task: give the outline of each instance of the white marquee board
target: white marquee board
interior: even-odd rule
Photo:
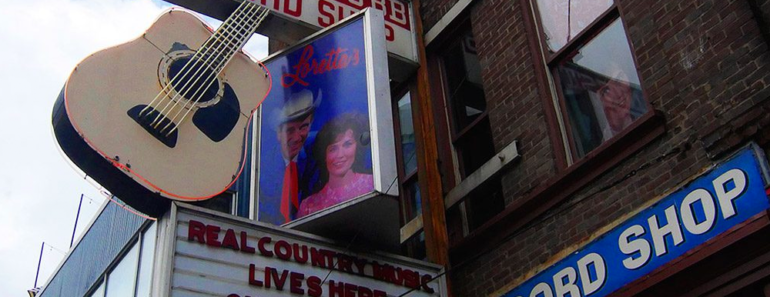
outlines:
[[[336,243],[319,237],[255,222],[232,216],[223,215],[200,208],[175,203],[166,219],[166,232],[175,236],[166,236],[165,262],[166,292],[170,296],[225,296],[229,297],[262,296],[367,296],[371,297],[398,296],[410,290],[409,296],[446,296],[446,281],[440,266],[395,255],[363,253],[347,250],[348,243]]]

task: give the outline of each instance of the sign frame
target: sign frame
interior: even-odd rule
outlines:
[[[560,252],[563,257],[531,270],[514,283],[496,293],[502,296],[557,296],[561,294],[603,296],[617,292],[637,280],[658,270],[703,245],[761,215],[770,210],[770,200],[765,189],[770,179],[767,161],[763,151],[755,144],[751,143],[714,165],[710,166],[671,190],[605,227],[574,248]]]
[[[393,185],[397,178],[397,159],[395,155],[395,136],[392,128],[393,118],[390,93],[389,76],[385,46],[383,18],[381,11],[367,8],[333,25],[310,36],[298,43],[275,53],[263,60],[265,65],[292,52],[300,51],[309,44],[332,33],[338,29],[359,21],[363,21],[363,51],[366,68],[366,89],[371,143],[372,171],[374,182],[374,192],[352,199],[292,221],[282,226],[333,238],[341,238],[350,232],[359,233],[359,230],[349,230],[338,228],[328,228],[328,226],[343,226],[341,222],[352,221],[365,222],[372,227],[360,234],[364,243],[382,245],[384,250],[395,251],[399,250],[398,200],[393,198],[399,196],[399,188]],[[263,124],[267,124],[269,111],[262,104],[255,118],[254,156],[251,169],[254,180],[252,190],[254,210],[252,218],[259,221],[259,200],[261,172],[258,167],[263,153]],[[379,215],[366,214],[376,209]],[[275,77],[281,74],[272,73]]]
[[[172,296],[173,275],[176,268],[177,240],[186,240],[192,244],[201,245],[210,250],[221,250],[226,253],[231,251],[225,248],[212,248],[180,237],[180,216],[202,218],[202,222],[211,221],[217,221],[223,224],[235,226],[240,230],[246,230],[251,238],[255,233],[268,235],[289,241],[321,248],[326,248],[337,251],[341,255],[357,257],[369,260],[369,264],[375,261],[393,265],[396,267],[429,272],[433,278],[429,283],[431,288],[435,290],[434,296],[447,296],[447,282],[445,272],[445,268],[439,265],[402,256],[381,252],[362,252],[358,250],[348,250],[347,243],[332,240],[298,231],[280,227],[214,211],[182,202],[172,202],[171,210],[158,220],[158,238],[155,255],[155,261],[152,268],[155,274],[152,287],[152,296]],[[259,252],[256,240],[251,239],[247,245],[253,245],[257,250],[251,257],[257,261],[265,257]],[[347,275],[342,270],[331,270],[333,275]],[[282,270],[297,263],[286,262],[288,266],[275,266]],[[288,279],[284,292],[288,297],[291,293],[288,288]],[[323,285],[324,292],[322,296],[328,296],[327,285]],[[221,241],[225,233],[223,228],[218,236]],[[405,292],[410,289],[406,287],[400,287]],[[256,296],[259,294],[252,294],[248,296]],[[247,282],[247,277],[242,278]]]

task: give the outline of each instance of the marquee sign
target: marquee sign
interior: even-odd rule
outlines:
[[[171,215],[172,238],[173,256],[166,267],[170,267],[169,296],[220,296],[235,297],[258,296],[338,296],[343,297],[362,296],[375,297],[398,296],[410,290],[409,296],[446,296],[445,281],[440,266],[392,255],[355,253],[324,239],[231,216],[226,217],[195,207],[175,205]]]
[[[512,297],[525,296],[605,296],[638,279],[720,234],[770,208],[765,189],[766,184],[763,172],[767,167],[762,154],[754,146],[743,150],[724,163],[718,166],[629,219],[594,241],[526,281],[504,295]]]

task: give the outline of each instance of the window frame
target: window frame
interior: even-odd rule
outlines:
[[[563,158],[558,158],[557,166],[562,170],[582,163],[581,160],[595,156],[612,147],[612,143],[616,142],[630,134],[636,134],[637,127],[644,125],[639,122],[648,121],[657,115],[647,93],[642,74],[639,69],[635,49],[629,37],[629,31],[621,9],[616,0],[603,12],[580,32],[564,44],[557,52],[549,53],[547,39],[537,2],[521,0],[529,10],[531,21],[527,22],[529,28],[527,34],[532,47],[533,31],[536,32],[538,40],[534,41],[534,45],[543,58],[543,63],[542,67],[535,66],[538,80],[545,79],[544,84],[550,84],[550,88],[542,88],[550,99],[551,109],[554,113],[553,118],[561,118],[561,120],[550,121],[551,133],[559,135],[560,143],[554,143],[554,147],[563,147],[565,151],[557,150],[557,154],[563,154]],[[594,39],[612,24],[616,20],[620,21],[626,36],[626,40],[635,68],[647,111],[630,125],[618,133],[583,155],[579,156],[575,147],[575,138],[567,110],[566,102],[561,85],[561,79],[558,71],[554,71],[557,64],[565,60],[573,53]]]
[[[422,248],[417,246],[421,242],[415,238],[422,233],[424,234],[422,210],[418,213],[411,213],[412,206],[411,203],[416,203],[415,199],[408,190],[411,185],[417,185],[417,191],[423,191],[419,186],[418,174],[421,169],[417,161],[417,167],[411,172],[406,172],[406,156],[404,156],[402,134],[400,116],[398,105],[400,100],[409,96],[411,113],[408,115],[412,121],[413,126],[419,122],[415,121],[414,111],[415,107],[416,91],[407,83],[391,87],[391,107],[393,119],[393,128],[394,130],[397,168],[398,184],[400,196],[398,200],[399,206],[400,236],[400,244],[404,255],[414,258],[419,257],[419,250],[424,251],[426,247],[424,241],[422,241]],[[415,154],[412,158],[417,159],[417,151],[419,148],[415,147]],[[407,221],[408,216],[412,218]],[[420,210],[423,205],[419,205]]]
[[[532,58],[536,83],[548,128],[556,165],[556,174],[544,181],[537,188],[510,204],[499,214],[460,241],[449,245],[450,260],[462,262],[478,255],[478,247],[500,244],[501,239],[510,237],[556,205],[568,199],[576,192],[594,180],[666,133],[665,119],[663,113],[652,108],[651,99],[647,93],[633,44],[628,33],[628,26],[624,20],[623,3],[614,2],[612,9],[616,10],[623,25],[642,88],[642,93],[648,106],[648,111],[618,134],[603,143],[578,160],[571,160],[571,146],[565,138],[562,122],[567,120],[556,101],[562,99],[556,97],[556,86],[550,76],[550,66],[544,38],[535,4],[529,0],[519,0],[525,32]],[[590,28],[576,36],[574,40],[583,40]],[[605,14],[596,19],[604,19]]]
[[[160,226],[157,221],[146,220],[142,225],[128,241],[114,259],[96,279],[85,293],[84,296],[93,297],[103,297],[107,296],[108,290],[108,279],[117,266],[122,262],[131,250],[135,247],[137,248],[137,258],[134,264],[136,270],[131,281],[132,283],[132,296],[137,296],[138,284],[139,284],[141,264],[143,255],[143,247],[147,236],[156,237],[153,241],[154,245],[151,249],[154,258],[156,255],[156,249],[158,245],[158,234]],[[149,286],[151,293],[153,286],[152,275],[154,271],[153,267],[150,267],[151,276]],[[104,286],[100,296],[93,295],[100,289],[100,286]],[[155,229],[152,234],[148,234],[148,230],[154,227]]]
[[[405,166],[406,156],[404,156],[401,129],[400,116],[397,103],[408,95],[410,99],[410,110],[412,113],[408,115],[412,120],[414,127],[414,109],[412,104],[414,100],[413,92],[407,88],[398,88],[393,94],[397,95],[392,97],[391,101],[392,105],[394,133],[396,144],[396,153],[398,182],[399,192],[402,196],[399,203],[401,227],[418,218],[420,214],[415,214],[411,221],[406,221],[406,217],[410,217],[413,215],[407,210],[412,209],[404,204],[405,200],[412,201],[413,197],[406,197],[408,195],[407,186],[418,182],[418,173],[421,168],[417,167],[411,172],[407,173]],[[417,158],[415,149],[415,153],[414,160]]]
[[[492,153],[488,160],[480,163],[474,171],[468,172],[462,153],[464,142],[469,140],[479,128],[483,129],[482,123],[489,123],[489,105],[472,120],[464,123],[459,129],[456,106],[456,102],[450,97],[452,92],[448,86],[446,66],[443,59],[452,47],[463,40],[459,36],[468,30],[474,39],[478,38],[473,29],[473,23],[470,14],[465,12],[454,21],[428,49],[429,54],[426,62],[430,75],[431,94],[436,98],[436,102],[431,111],[437,120],[435,130],[437,136],[439,160],[439,167],[444,173],[441,180],[445,199],[448,194],[459,187],[465,180],[485,166],[487,162],[496,156],[500,152],[494,142],[494,133],[490,122],[489,131],[492,137]],[[472,194],[494,186],[492,182],[500,183],[500,176],[495,175],[474,184],[470,192],[444,211],[448,213],[452,211],[459,216],[451,227],[447,225],[447,229],[456,228],[447,232],[457,234],[455,238],[449,238],[451,245],[462,240],[472,233],[479,225],[474,227],[471,221],[473,217],[473,207],[467,203],[472,203]],[[485,222],[489,221],[505,209],[504,197],[500,199],[502,206],[497,212],[488,216]],[[484,99],[488,104],[488,99],[484,90]],[[482,79],[482,90],[486,86]],[[502,196],[502,186],[498,190]]]

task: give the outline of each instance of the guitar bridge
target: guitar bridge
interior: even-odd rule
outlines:
[[[153,108],[146,105],[138,105],[127,111],[128,116],[132,118],[136,122],[155,138],[165,145],[171,148],[175,147],[177,141],[178,133],[176,126],[170,119]],[[170,133],[167,131],[173,131]]]

